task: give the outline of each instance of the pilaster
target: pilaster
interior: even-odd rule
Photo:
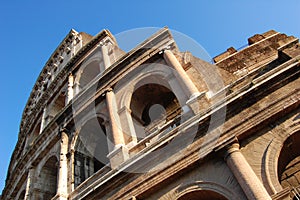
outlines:
[[[175,69],[177,78],[178,78],[183,85],[183,88],[187,89],[185,90],[187,93],[187,94],[189,97],[188,101],[193,101],[193,99],[197,98],[200,94],[198,90],[190,78],[185,71],[182,66],[179,62],[174,54],[169,50],[164,50],[164,55],[163,53],[164,58],[168,65],[173,67]]]
[[[74,93],[73,87],[74,85],[74,78],[72,74],[70,74],[68,78],[68,83],[67,98],[67,103],[68,103],[73,99]]]
[[[225,161],[237,180],[244,192],[248,199],[265,200],[271,200],[270,196],[261,182],[239,149],[239,144],[236,142],[232,144],[227,146],[226,149]]]
[[[33,186],[34,181],[33,178],[34,180],[34,171],[35,171],[33,167],[31,167],[28,172],[27,182],[26,185],[25,198],[23,199],[28,200],[29,200],[33,198],[32,196],[33,196],[33,190],[34,184]]]
[[[61,141],[60,154],[59,167],[58,182],[57,195],[60,197],[57,199],[63,200],[67,200],[68,196],[68,162],[67,158],[68,150],[68,137],[67,133],[63,130],[61,132]]]
[[[112,168],[115,168],[129,157],[127,148],[125,146],[125,142],[122,129],[121,128],[120,120],[117,112],[117,108],[116,104],[115,95],[112,89],[110,89],[106,91],[106,100],[110,121],[111,131],[114,147],[114,148],[109,154],[107,157],[110,159],[110,163]]]

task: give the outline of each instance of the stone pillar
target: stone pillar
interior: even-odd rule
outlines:
[[[67,200],[68,196],[68,163],[67,159],[68,149],[68,137],[67,133],[63,130],[62,132],[61,130],[61,141],[60,154],[59,167],[58,184],[57,193],[59,197],[60,200]]]
[[[198,97],[200,94],[198,90],[186,72],[173,53],[169,50],[165,50],[163,55],[165,60],[169,66],[171,66],[176,70],[177,74],[176,74],[185,89],[186,89],[189,99],[188,101],[192,100]]]
[[[125,143],[123,133],[121,129],[121,126],[119,117],[117,113],[117,108],[115,99],[115,95],[112,89],[109,89],[106,93],[106,100],[108,112],[110,120],[110,124],[112,140],[113,140],[114,148],[107,156],[110,160],[111,167],[114,169],[115,168],[120,164],[125,161],[128,157],[128,151],[126,147],[125,148]]]
[[[75,180],[75,150],[71,149],[70,151],[69,158],[69,169],[72,169],[70,170],[69,171],[69,176],[71,179],[71,184],[68,191],[70,194],[75,188],[75,184],[74,186]]]
[[[239,143],[235,143],[231,145],[226,147],[226,151],[225,160],[228,166],[234,175],[243,190],[246,195],[248,199],[263,200],[271,200],[270,196],[261,182],[239,149]]]
[[[68,83],[67,98],[67,103],[68,103],[73,99],[74,93],[73,89],[74,83],[74,78],[72,74],[70,74],[68,78]]]
[[[27,200],[29,200],[33,198],[33,191],[34,187],[33,189],[34,179],[33,181],[34,177],[34,169],[31,167],[29,170],[27,180],[26,186],[25,197],[24,199]]]
[[[115,145],[116,146],[125,144],[123,134],[121,129],[121,125],[119,119],[119,117],[117,113],[117,108],[115,100],[115,95],[112,89],[109,89],[106,93],[106,100],[108,112],[110,120],[110,124],[112,133],[113,141]]]
[[[104,68],[106,69],[111,66],[110,58],[108,54],[108,44],[107,42],[103,42],[105,43],[101,45],[102,56],[103,58]]]
[[[133,120],[131,114],[131,110],[125,106],[123,108],[119,109],[118,113],[119,115],[122,128],[124,137],[130,144],[132,146],[136,144],[137,142],[137,136],[135,130],[134,123],[133,125]],[[127,146],[129,145],[128,143]]]
[[[40,135],[47,124],[47,120],[46,119],[48,115],[47,109],[48,111],[47,107],[47,105],[43,110],[43,112],[41,122],[39,133]]]

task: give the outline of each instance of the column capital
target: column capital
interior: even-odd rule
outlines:
[[[108,87],[107,89],[106,87],[105,93],[110,92],[114,91],[113,90],[113,88],[112,87]]]
[[[225,146],[226,153],[225,158],[230,154],[232,153],[240,150],[240,146],[238,142],[237,141],[233,143]]]
[[[103,93],[102,96],[107,96],[105,95],[109,92],[113,92],[113,88],[109,87],[107,88],[105,88]]]
[[[61,137],[65,137],[63,136],[65,135],[69,136],[71,132],[70,130],[69,130],[65,127],[60,127],[58,133],[59,131],[59,135],[60,139]]]

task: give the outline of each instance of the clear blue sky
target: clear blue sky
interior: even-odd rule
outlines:
[[[247,43],[247,38],[257,33],[262,33],[272,29],[291,35],[300,36],[300,0],[281,0],[221,1],[212,0],[203,2],[199,0],[189,1],[181,1],[177,0],[169,1],[156,0],[148,1],[118,1],[82,0],[60,0],[44,1],[32,0],[22,1],[10,0],[0,2],[0,32],[1,44],[0,48],[1,70],[0,89],[1,93],[0,104],[1,108],[0,123],[0,194],[3,189],[10,157],[17,140],[21,116],[31,90],[42,68],[59,43],[72,28],[80,32],[86,32],[94,36],[103,29],[108,29],[114,34],[134,28],[145,27],[162,27],[167,26],[172,29],[182,32],[195,40],[204,47],[211,56],[215,56],[232,46],[237,48]]]

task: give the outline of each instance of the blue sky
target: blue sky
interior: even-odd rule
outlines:
[[[257,33],[262,33],[271,29],[294,36],[300,37],[300,0],[281,1],[277,0],[261,1],[263,0],[241,1],[236,0],[228,1],[201,1],[197,0],[191,1],[187,0],[183,1],[175,0],[169,2],[160,0],[144,1],[104,1],[90,0],[82,1],[74,0],[70,1],[64,0],[41,1],[33,0],[22,1],[12,0],[0,2],[0,32],[1,44],[0,48],[1,70],[0,89],[1,93],[0,104],[1,109],[0,122],[0,194],[3,189],[10,157],[17,140],[21,116],[31,90],[41,70],[54,50],[69,31],[73,29],[95,35],[103,29],[108,29],[114,34],[139,27],[162,27],[167,26],[172,29],[183,33],[197,41],[213,57],[224,51],[231,46],[238,48],[247,43],[247,38]]]

